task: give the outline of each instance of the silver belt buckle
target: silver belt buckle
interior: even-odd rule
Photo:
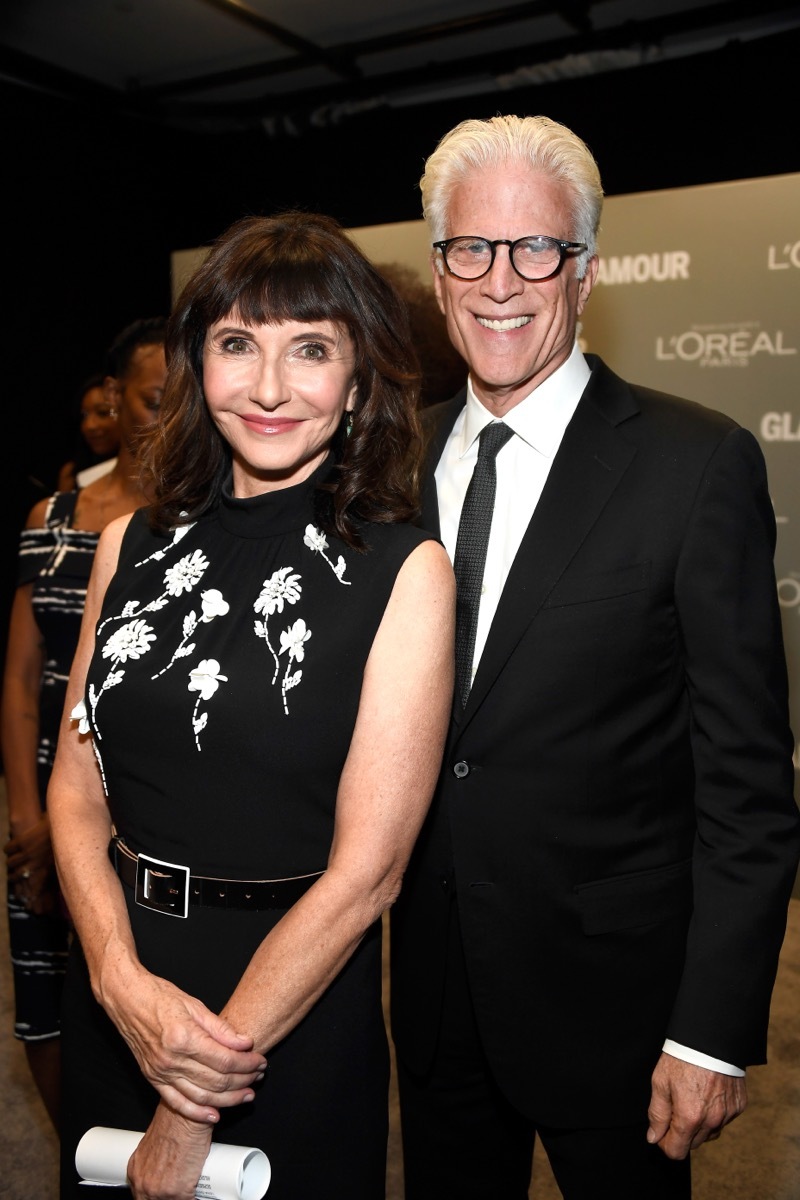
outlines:
[[[189,889],[190,870],[188,866],[166,862],[140,853],[137,860],[135,895],[135,901],[137,905],[168,915],[185,919],[188,915]]]

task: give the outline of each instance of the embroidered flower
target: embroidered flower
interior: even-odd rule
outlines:
[[[329,544],[323,532],[311,524],[307,524],[304,534],[304,544],[313,551],[320,554],[332,569],[339,582],[346,586],[350,586],[350,581],[344,580],[343,575],[346,568],[345,558],[340,554],[335,566],[325,551],[329,548]]]
[[[226,682],[228,677],[220,673],[220,663],[214,659],[205,659],[189,672],[189,692],[196,691],[199,695],[194,707],[192,719],[193,730],[198,751],[201,750],[199,735],[206,726],[208,721],[208,712],[198,715],[199,706],[201,702],[210,700],[218,689],[220,682]]]
[[[306,527],[304,535],[304,544],[312,550],[322,553],[328,548],[328,543],[324,534],[313,525],[309,523]]]
[[[302,589],[299,585],[300,574],[291,574],[293,567],[283,567],[273,573],[269,580],[265,580],[260,595],[254,603],[254,608],[257,613],[263,613],[266,617],[283,610],[284,602],[294,604],[300,599]]]
[[[209,623],[217,616],[225,616],[231,607],[218,589],[209,589],[201,594],[201,608],[202,614],[199,619],[194,609],[184,616],[182,627],[182,639],[168,663],[150,678],[155,679],[164,674],[178,659],[187,657],[195,651],[195,642],[189,642],[200,623]]]
[[[82,699],[71,711],[70,716],[72,720],[78,721],[78,731],[82,736],[91,732],[85,703]]]
[[[282,695],[285,715],[289,713],[287,698],[288,691],[298,685],[302,678],[302,670],[291,672],[292,662],[303,662],[305,655],[304,643],[311,637],[311,632],[301,617],[291,626],[280,634],[280,654],[287,653],[288,657],[286,669],[281,685]]]
[[[89,700],[92,712],[92,721],[97,738],[101,738],[96,719],[96,710],[103,693],[123,681],[125,670],[114,670],[113,667],[120,663],[138,659],[147,652],[156,639],[156,635],[152,628],[142,620],[135,620],[123,626],[110,636],[102,648],[102,657],[112,660],[112,667],[98,692],[91,684],[89,688]]]
[[[289,657],[299,662],[303,660],[305,655],[304,644],[311,636],[311,631],[307,629],[305,621],[300,617],[291,627],[281,633],[280,638],[281,647],[279,653],[289,652]]]
[[[222,681],[227,681],[228,677],[220,674],[220,663],[214,659],[205,659],[189,672],[190,680],[188,687],[190,691],[199,691],[202,700],[208,700],[214,695]]]
[[[209,622],[216,616],[221,615],[225,615],[228,613],[230,606],[224,599],[222,593],[217,589],[209,589],[201,594],[201,603],[203,612],[202,621]]]
[[[124,626],[111,635],[102,649],[102,656],[120,662],[126,662],[129,658],[137,659],[149,649],[156,636],[151,627],[141,620],[136,620]]]
[[[140,608],[138,601],[128,601],[125,605],[122,613],[107,617],[96,630],[98,635],[109,621],[162,610],[168,603],[169,597],[180,597],[184,591],[189,592],[197,584],[210,564],[201,550],[197,549],[190,555],[186,555],[173,566],[166,569],[164,576],[165,592]],[[135,565],[139,567],[152,559],[157,559],[163,556],[163,552],[156,552]],[[191,526],[185,526],[179,538],[177,529],[173,532],[173,545],[182,538]]]
[[[191,591],[199,581],[210,564],[201,550],[197,549],[190,555],[185,556],[174,565],[166,570],[164,580],[167,593],[174,597],[180,596],[184,591]]]
[[[301,597],[300,575],[292,573],[293,567],[284,567],[275,571],[269,579],[264,581],[261,592],[253,604],[255,612],[264,614],[264,621],[254,621],[254,633],[264,640],[272,656],[274,663],[273,684],[276,682],[279,670],[279,659],[270,639],[267,621],[270,616],[277,612],[283,612],[284,604],[296,604]]]

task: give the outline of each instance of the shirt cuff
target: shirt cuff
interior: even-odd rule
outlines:
[[[663,1051],[676,1058],[701,1067],[727,1075],[737,1077],[745,1077],[745,1071],[734,1065],[711,1057],[700,1052],[667,1039],[663,1046]]]

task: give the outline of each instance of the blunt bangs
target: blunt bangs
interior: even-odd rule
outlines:
[[[210,326],[234,313],[244,324],[274,324],[286,321],[307,321],[327,320],[343,326],[353,337],[364,321],[363,304],[349,279],[362,275],[361,256],[331,220],[297,214],[275,219],[246,219],[234,228],[233,237],[212,249],[180,303],[192,328],[195,348]]]
[[[265,261],[253,265],[247,278],[237,277],[229,287],[226,280],[218,280],[204,314],[207,327],[233,313],[246,325],[274,324],[286,321],[307,321],[326,320],[351,326],[355,313],[347,310],[342,293],[342,281],[330,260],[314,261],[310,256],[301,262],[294,258]]]

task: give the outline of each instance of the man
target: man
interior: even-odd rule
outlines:
[[[675,1200],[690,1196],[689,1151],[718,1134],[745,1107],[744,1067],[764,1061],[769,1004],[800,844],[787,713],[787,682],[772,558],[776,533],[762,457],[754,437],[721,414],[626,383],[576,345],[576,327],[598,273],[595,243],[603,195],[596,165],[584,142],[551,119],[501,116],[457,125],[428,160],[421,188],[432,239],[434,285],[452,340],[470,368],[467,389],[433,410],[424,519],[453,555],[459,590],[457,653],[461,675],[439,787],[394,913],[392,1022],[398,1060],[407,1200],[525,1200],[535,1134],[539,1134],[566,1200]],[[474,503],[467,494],[484,427],[500,422],[512,432],[485,451],[496,467],[496,495]],[[494,506],[484,568],[479,533],[465,516]]]

